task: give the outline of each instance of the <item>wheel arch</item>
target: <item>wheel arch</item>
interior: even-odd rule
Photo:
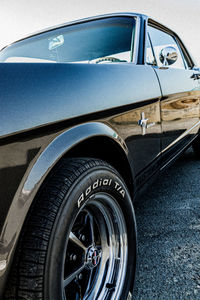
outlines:
[[[104,160],[113,166],[120,174],[129,187],[130,192],[133,192],[134,188],[134,177],[131,159],[125,141],[118,135],[119,134],[106,124],[99,122],[91,122],[76,126],[64,132],[54,139],[41,155],[39,157],[33,166],[27,178],[22,190],[23,191],[36,194],[40,187],[44,182],[50,172],[60,160],[65,157],[89,157],[98,158]]]
[[[101,159],[105,161],[115,168],[119,173],[124,180],[129,190],[131,195],[133,195],[134,187],[133,176],[129,160],[123,148],[119,144],[108,136],[102,136],[98,135],[98,136],[91,137],[87,139],[76,145],[66,153],[65,157],[88,157]]]

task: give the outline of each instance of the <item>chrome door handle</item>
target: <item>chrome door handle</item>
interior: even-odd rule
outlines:
[[[199,80],[200,78],[200,73],[195,73],[190,77],[195,80]]]
[[[141,118],[142,119],[138,120],[138,125],[141,126],[142,130],[142,135],[145,135],[146,133],[148,119],[146,117],[145,119],[145,114],[143,111],[141,114]]]

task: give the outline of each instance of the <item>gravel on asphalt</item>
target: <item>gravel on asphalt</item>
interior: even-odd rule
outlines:
[[[146,190],[139,201],[135,204],[138,233],[138,267],[135,288],[134,300],[138,300],[165,299],[169,300],[190,299],[200,299],[200,187],[200,162],[194,155],[192,149],[188,149],[171,167],[164,171],[152,186]]]

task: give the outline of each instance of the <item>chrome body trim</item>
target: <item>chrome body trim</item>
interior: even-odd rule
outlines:
[[[193,125],[190,129],[187,130],[175,140],[163,150],[162,149],[161,153],[167,152],[166,151],[171,148],[186,136],[197,127],[200,125],[200,121],[197,122],[197,123]]]

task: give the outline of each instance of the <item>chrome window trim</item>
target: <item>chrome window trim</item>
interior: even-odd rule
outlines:
[[[157,61],[156,57],[152,43],[148,30],[147,29],[147,34],[145,44],[145,65],[155,66],[159,66],[157,65]],[[155,60],[156,64],[153,64],[147,63],[147,56],[146,58],[147,50],[147,43],[149,40],[150,47]]]
[[[177,39],[177,37],[173,35],[173,37],[176,43],[181,54],[184,65],[185,65],[185,69],[188,70],[189,68],[189,66],[184,54],[180,44],[179,39]]]
[[[140,18],[137,16],[133,17],[136,19],[135,32],[134,43],[132,40],[131,53],[131,62],[135,64],[137,64],[138,58],[139,47],[140,31]]]

